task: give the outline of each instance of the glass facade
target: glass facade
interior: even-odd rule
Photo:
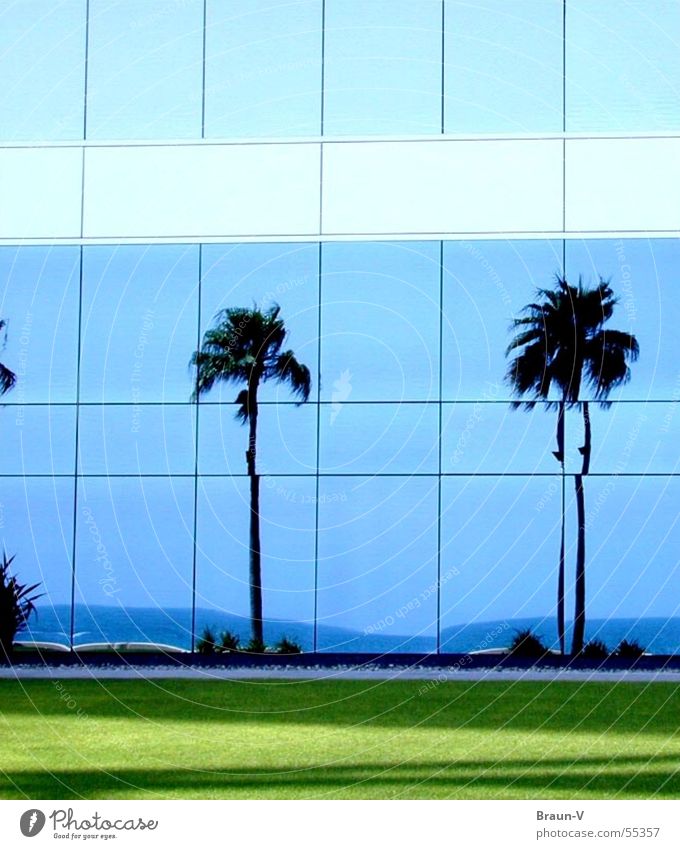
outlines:
[[[96,238],[5,240],[0,244],[0,319],[5,320],[0,360],[18,375],[0,410],[0,530],[21,578],[43,585],[38,614],[23,638],[69,646],[147,642],[192,649],[205,627],[249,635],[249,482],[246,465],[247,429],[234,417],[240,384],[221,383],[194,404],[190,357],[222,310],[231,307],[281,308],[290,347],[311,372],[311,398],[299,407],[286,387],[271,380],[261,388],[258,432],[265,637],[270,644],[283,635],[318,651],[471,651],[508,644],[513,628],[529,622],[554,645],[557,561],[563,512],[566,518],[568,619],[573,609],[574,483],[583,463],[584,420],[578,408],[567,412],[564,470],[556,456],[556,394],[528,409],[512,409],[507,354],[512,320],[560,275],[588,286],[607,279],[617,298],[611,326],[637,337],[641,352],[628,380],[612,392],[610,408],[591,405],[592,457],[585,488],[589,565],[589,636],[627,635],[625,622],[666,622],[676,616],[678,435],[680,430],[679,232],[582,234],[551,226],[542,237],[463,238],[436,229],[363,239],[341,228],[328,231],[338,238],[302,237],[303,224],[262,242],[252,232],[253,209],[234,209],[228,187],[243,175],[219,174],[230,237],[202,231],[189,210],[168,239],[106,233],[106,204],[91,209],[84,185],[99,166],[112,193],[149,166],[138,151],[164,143],[155,165],[159,187],[193,175],[184,148],[213,152],[216,171],[221,150],[272,147],[284,154],[327,136],[326,151],[374,145],[377,136],[403,140],[401,151],[440,148],[427,167],[447,169],[448,145],[405,137],[462,136],[466,152],[495,142],[469,138],[490,133],[511,139],[567,133],[668,134],[680,132],[680,9],[670,0],[653,4],[570,1],[346,0],[144,0],[27,0],[0,8],[0,149],[84,146],[82,220],[95,220]],[[409,172],[394,184],[393,205],[408,209],[423,181]],[[641,637],[653,651],[680,650],[680,640],[662,623]],[[93,155],[110,146],[125,153],[112,171]],[[471,235],[485,216],[483,198],[466,225]],[[277,183],[277,159],[260,179]]]
[[[612,0],[485,0],[473,3],[458,0],[248,0],[238,3],[204,0],[89,0],[23,0],[0,8],[0,109],[4,116],[0,136],[5,141],[96,139],[242,139],[361,135],[519,134],[677,131],[680,127],[680,10],[674,0],[630,0],[623,5]]]
[[[258,433],[262,499],[264,596],[268,633],[291,632],[306,648],[427,651],[479,638],[479,623],[542,618],[551,635],[562,494],[555,444],[556,411],[549,403],[513,411],[505,372],[509,322],[561,270],[562,241],[468,242],[87,246],[75,248],[0,247],[6,314],[33,316],[22,331],[10,321],[3,361],[18,368],[18,385],[7,397],[0,421],[5,447],[0,465],[4,546],[47,591],[31,633],[39,639],[74,644],[151,641],[186,648],[205,625],[248,631],[248,481],[245,459],[247,432],[234,417],[237,387],[227,384],[193,404],[189,357],[217,312],[227,305],[279,304],[290,332],[289,345],[312,370],[312,399],[301,407],[275,383],[263,391]],[[607,617],[605,600],[616,586],[626,617],[668,615],[666,594],[634,591],[643,564],[650,584],[673,581],[674,477],[677,473],[678,397],[672,326],[677,240],[569,240],[564,246],[569,278],[608,276],[617,294],[616,327],[637,334],[642,353],[629,383],[614,393],[612,407],[591,410],[593,451],[586,491],[594,526],[590,533],[598,618]],[[573,502],[573,476],[581,469],[582,413],[571,409],[566,418],[565,503]],[[635,551],[622,553],[616,575],[604,575],[612,509]],[[636,492],[657,506],[647,515]],[[72,620],[69,598],[72,580],[75,604]],[[654,545],[654,562],[641,552]]]

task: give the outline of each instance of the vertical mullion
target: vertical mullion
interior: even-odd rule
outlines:
[[[567,0],[563,0],[562,15],[562,26],[563,30],[562,39],[562,130],[563,134],[562,141],[562,181],[563,201],[562,220],[563,238],[566,231],[566,128],[567,124],[566,119],[566,30]],[[563,272],[566,276],[566,268],[563,268]]]
[[[88,97],[89,73],[89,38],[90,6],[90,0],[86,0],[85,15],[85,44],[84,67],[84,100],[83,123],[83,140],[87,140],[87,119]]]
[[[325,39],[326,17],[326,0],[321,0],[321,31],[320,106],[320,136],[319,185],[319,232],[318,259],[318,291],[317,304],[318,314],[317,333],[316,420],[316,457],[315,480],[315,523],[314,546],[314,590],[313,613],[313,652],[318,652],[318,589],[319,567],[319,510],[320,488],[320,408],[321,342],[322,319],[321,315],[322,293],[322,244],[321,240],[323,231],[323,160],[324,150],[323,139],[325,128]]]
[[[196,397],[194,426],[195,424],[194,465],[193,541],[192,560],[192,593],[191,616],[191,652],[195,653],[196,637],[196,598],[197,576],[197,520],[198,482],[199,468],[198,464],[199,452],[199,420],[200,400],[198,392],[198,370],[196,370],[196,380],[195,387]],[[198,280],[197,331],[197,344],[196,351],[200,350],[201,342],[201,314],[202,292],[202,277],[203,245],[199,243],[198,250]]]
[[[442,0],[441,7],[441,134],[445,134],[445,0]]]
[[[318,251],[318,294],[317,361],[316,436],[315,502],[315,524],[314,587],[313,641],[313,651],[318,652],[318,582],[319,560],[319,512],[320,490],[320,412],[321,408],[320,399],[321,351],[321,342],[322,320],[321,312],[322,296],[322,242],[319,242]]]
[[[201,105],[201,139],[205,139],[206,93],[206,53],[207,31],[207,0],[204,0],[203,5],[202,60],[202,82]]]
[[[326,10],[326,0],[322,0],[321,13],[321,47],[320,90],[320,137],[319,152],[320,156],[319,163],[319,238],[322,238],[323,228],[323,178],[324,146],[323,142],[325,119],[325,32]]]
[[[324,127],[325,117],[325,36],[326,14],[326,0],[322,0],[321,11],[321,48],[320,89],[320,135],[323,137],[325,129]]]
[[[443,293],[444,243],[440,240],[439,265],[439,368],[438,395],[438,495],[437,518],[437,599],[436,622],[436,653],[439,654],[441,650],[441,545],[442,535],[441,531],[442,517],[442,440],[443,406],[442,400],[443,394]]]
[[[89,32],[90,0],[86,0],[85,15],[85,34],[83,96],[83,143],[81,161],[81,198],[80,221],[80,238],[83,239],[84,235],[85,188],[85,181],[86,147],[84,143],[87,138],[88,91],[89,81]]]
[[[75,434],[74,441],[75,452],[74,458],[73,493],[73,509],[71,563],[70,621],[69,628],[69,648],[72,653],[74,649],[75,615],[76,570],[77,526],[78,494],[79,440],[80,396],[82,338],[82,305],[83,283],[83,245],[79,249],[79,286],[78,309],[78,330],[76,376]]]
[[[566,10],[567,0],[563,0],[562,7],[562,128],[563,135],[562,142],[562,186],[563,196],[562,225],[562,278],[567,280],[566,253]],[[565,460],[569,443],[568,438],[568,417],[565,409],[564,416],[564,454],[561,465],[561,531],[560,550],[565,552],[566,493],[566,473]],[[566,607],[566,575],[564,575],[564,589],[562,601],[562,606]],[[567,653],[565,636],[564,649]],[[566,572],[566,563],[562,567]]]

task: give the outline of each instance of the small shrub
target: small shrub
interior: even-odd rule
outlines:
[[[294,641],[289,639],[284,635],[278,642],[275,647],[275,651],[279,654],[298,654],[302,653],[302,649],[301,645]]]
[[[214,631],[207,625],[203,630],[202,635],[196,643],[196,651],[200,654],[207,655],[211,655],[215,654],[217,650],[216,637]]]
[[[19,583],[15,575],[11,573],[10,568],[15,556],[8,558],[4,551],[0,563],[0,662],[11,659],[14,640],[17,633],[27,627],[29,619],[35,611],[35,601],[44,594],[34,592],[40,584],[28,585]]]
[[[221,633],[220,640],[219,650],[223,652],[239,651],[240,639],[239,635],[227,630]]]
[[[581,658],[592,660],[605,660],[609,655],[609,651],[605,643],[597,638],[588,642],[584,647],[580,655]]]
[[[244,651],[251,653],[262,654],[266,652],[267,647],[265,643],[261,641],[251,638],[251,639],[244,649]]]
[[[539,635],[534,634],[532,630],[528,628],[516,631],[509,649],[509,654],[516,657],[533,658],[541,658],[550,652],[548,648],[543,642]]]
[[[646,649],[634,640],[629,641],[625,639],[621,641],[621,642],[613,654],[617,657],[625,659],[637,659],[645,655]]]

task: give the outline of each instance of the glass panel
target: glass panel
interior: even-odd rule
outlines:
[[[321,472],[327,474],[438,473],[438,405],[404,404],[346,404],[339,401],[321,407]]]
[[[76,406],[20,406],[0,409],[0,438],[3,448],[0,458],[0,474],[73,474],[75,458],[75,432]]]
[[[261,530],[264,628],[266,642],[271,646],[284,635],[299,642],[305,650],[311,650],[313,642],[314,584],[315,482],[313,478],[266,477],[261,480]],[[226,629],[239,634],[244,645],[250,638],[248,548],[249,518],[249,480],[242,478],[204,478],[199,481],[197,587],[197,632],[199,636],[206,625],[218,633]]]
[[[420,0],[416,3],[405,0],[326,0],[324,133],[330,135],[355,134],[412,134],[441,132],[441,28],[442,8],[440,0]]]
[[[87,138],[174,138],[201,137],[203,33],[203,0],[183,0],[173,3],[162,0],[102,0],[90,0]]]
[[[449,478],[442,480],[442,560],[441,564],[442,622],[442,650],[463,652],[509,646],[516,629],[531,627],[550,644],[557,640],[555,616],[560,539],[561,495],[561,479],[557,477]],[[573,609],[570,594],[567,600],[567,610]]]
[[[0,140],[48,140],[81,139],[83,134],[86,0],[22,0],[18,2],[3,3],[0,9],[0,113],[3,117],[0,127]]]
[[[436,643],[437,523],[437,478],[322,478],[319,505],[319,557],[318,630],[320,651],[400,651],[425,652],[434,650]]]
[[[505,350],[512,337],[509,328],[512,320],[526,304],[533,301],[538,287],[550,287],[561,267],[562,244],[555,240],[536,241],[494,241],[450,242],[444,243],[443,344],[443,397],[448,400],[461,399],[482,400],[510,398],[510,389],[504,382],[507,365]]]
[[[614,390],[610,397],[614,399],[640,400],[655,399],[671,400],[680,398],[680,338],[677,329],[680,319],[680,304],[676,289],[677,268],[680,264],[680,241],[676,239],[592,239],[566,242],[567,277],[573,282],[581,276],[586,284],[595,285],[601,277],[609,282],[619,300],[613,316],[606,326],[635,335],[640,345],[640,359],[631,365],[631,379],[629,383]]]
[[[28,628],[17,635],[18,640],[31,640],[68,645],[70,634],[71,561],[73,527],[74,484],[72,479],[28,478],[0,478],[0,533],[3,549],[10,556],[15,556],[11,569],[22,583],[40,584],[37,592],[45,594],[36,602],[37,612],[30,620]]]
[[[256,303],[262,310],[278,303],[289,334],[285,346],[293,350],[298,360],[310,368],[313,384],[312,397],[316,395],[318,348],[318,285],[319,247],[315,244],[237,244],[228,246],[205,246],[203,250],[203,269],[201,315],[202,333],[212,326],[216,312],[229,307],[251,307]],[[291,401],[288,386],[270,382],[262,385],[259,395],[261,400]],[[215,387],[206,399],[212,401],[233,402],[241,387],[221,384]]]
[[[442,471],[452,473],[556,473],[560,467],[552,452],[556,450],[556,435],[557,413],[541,405],[529,410],[513,410],[506,404],[477,402],[473,403],[444,404],[442,430]]]
[[[80,410],[79,433],[79,470],[81,474],[193,474],[195,462],[195,408],[191,405],[181,406],[125,405],[121,406],[82,406]]]
[[[624,4],[611,0],[571,0],[567,5],[566,37],[567,107],[567,131],[634,131],[677,130],[680,126],[680,8],[674,0],[659,0],[652,4],[644,0],[628,0]]]
[[[249,0],[235,4],[226,4],[217,0],[207,0],[205,130],[208,137],[255,137],[318,136],[320,131],[321,99],[321,0]]]
[[[76,247],[0,247],[0,317],[7,321],[6,344],[0,360],[17,374],[16,388],[4,399],[17,403],[43,401],[76,401],[80,256],[80,249]]]
[[[447,0],[445,20],[445,130],[452,133],[561,132],[563,123],[562,99],[562,0],[512,0],[477,0],[473,3]]]
[[[84,479],[79,480],[76,568],[75,644],[144,642],[189,648],[191,644],[191,628],[194,483],[192,479],[146,478]]]
[[[590,472],[609,474],[657,474],[679,472],[680,457],[678,446],[680,439],[680,403],[668,402],[632,403],[615,403],[608,409],[602,409],[594,404],[589,404],[589,412],[591,431],[591,453]],[[584,444],[584,422],[582,411],[573,410],[568,413],[568,432],[567,471],[574,473],[582,470],[582,456],[578,449]]]
[[[317,418],[316,405],[309,404],[298,407],[292,404],[266,404],[260,406],[258,420],[257,469],[261,475],[284,474],[307,474],[316,472],[316,426]],[[235,405],[201,405],[200,416],[199,464],[202,473],[240,475],[246,473],[245,452],[248,446],[248,428],[235,419]]]
[[[439,374],[439,243],[331,243],[323,245],[322,372],[324,379],[321,389],[323,399],[338,403],[350,400],[427,400],[437,398]]]
[[[584,480],[586,528],[586,639],[598,638],[614,649],[621,639],[636,640],[653,653],[676,654],[680,651],[678,581],[678,549],[680,545],[680,525],[677,506],[680,495],[680,479],[668,477],[591,477]],[[569,562],[574,563],[576,548],[576,516],[573,479],[569,478],[567,484],[567,555]],[[571,615],[573,607],[569,606],[566,611]]]
[[[109,401],[141,403],[145,401],[188,401],[194,385],[188,363],[197,342],[198,293],[198,246],[118,246],[114,247],[89,247],[84,250],[81,383],[81,399],[87,401]]]

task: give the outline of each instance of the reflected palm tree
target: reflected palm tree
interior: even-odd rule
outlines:
[[[192,355],[190,365],[196,369],[196,388],[192,396],[193,401],[208,393],[218,381],[246,385],[236,396],[236,419],[250,427],[246,453],[247,473],[250,480],[250,601],[253,647],[263,648],[262,580],[261,565],[259,479],[256,466],[258,406],[258,391],[261,384],[270,380],[286,384],[301,404],[308,400],[311,389],[310,369],[298,362],[292,350],[282,350],[288,334],[278,304],[263,312],[257,308],[230,308],[217,313],[213,327],[204,333],[201,348]]]
[[[589,387],[593,401],[608,408],[610,391],[630,380],[629,363],[639,358],[639,345],[634,335],[604,327],[613,315],[617,300],[608,282],[602,280],[593,288],[585,287],[580,278],[577,286],[570,286],[566,279],[558,276],[553,289],[538,289],[536,301],[527,305],[510,328],[516,334],[507,349],[506,356],[511,357],[506,377],[518,397],[530,396],[529,400],[512,402],[514,407],[534,408],[536,401],[546,401],[557,410],[557,450],[553,453],[564,471],[565,454],[564,435],[564,410],[574,406],[582,411],[584,427],[584,443],[581,449],[581,472],[574,476],[578,527],[575,584],[575,606],[572,654],[581,653],[584,644],[585,626],[585,504],[583,477],[589,473],[592,440],[589,401],[581,398],[582,386]],[[563,513],[558,577],[558,602],[557,613],[560,648],[564,654],[564,517]]]
[[[13,388],[16,382],[16,374],[2,363],[0,363],[0,395],[3,395]],[[4,319],[0,319],[0,331],[5,330],[5,337],[4,341],[6,345],[6,332],[7,324]]]

